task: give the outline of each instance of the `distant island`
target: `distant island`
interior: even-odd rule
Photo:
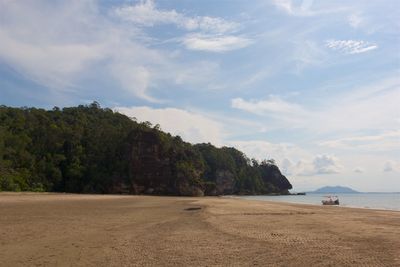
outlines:
[[[0,191],[41,191],[83,193],[173,195],[183,196],[226,195],[237,194],[244,195],[267,194],[288,194],[292,186],[276,165],[274,160],[264,160],[260,162],[254,159],[250,159],[240,151],[232,147],[216,147],[209,143],[195,144],[184,142],[181,138],[162,131],[159,125],[153,125],[149,122],[137,122],[136,118],[131,118],[107,108],[102,108],[96,101],[89,105],[81,105],[77,107],[60,108],[55,107],[51,110],[32,108],[16,108],[0,106]]]
[[[359,192],[354,190],[348,187],[340,186],[327,186],[323,187],[309,193],[361,193]]]

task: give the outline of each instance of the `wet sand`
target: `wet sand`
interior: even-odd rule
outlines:
[[[400,212],[292,204],[212,197],[198,198],[134,196],[14,193],[0,193],[0,266],[268,266],[400,266]]]

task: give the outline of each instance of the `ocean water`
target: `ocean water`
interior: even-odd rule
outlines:
[[[340,202],[340,206],[345,207],[370,208],[369,209],[396,210],[400,211],[400,193],[360,193],[356,194],[346,193],[341,194],[340,193],[336,194],[331,194],[332,195],[338,196]],[[294,195],[272,196],[243,196],[242,198],[253,200],[278,201],[279,202],[300,203],[307,204],[322,205],[320,200],[327,199],[323,196],[330,195],[326,194],[308,193],[306,195]]]

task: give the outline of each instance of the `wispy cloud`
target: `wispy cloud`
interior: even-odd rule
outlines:
[[[378,30],[381,32],[386,30],[391,27],[389,27],[385,26],[384,24],[389,22],[390,24],[390,19],[386,22],[385,22],[381,20],[376,20],[376,17],[371,16],[371,12],[369,15],[364,13],[365,12],[369,13],[367,11],[367,10],[359,7],[355,7],[347,17],[347,21],[349,26],[356,30],[360,30],[370,35],[378,31]]]
[[[161,24],[173,24],[181,28],[191,31],[199,30],[205,32],[223,33],[235,31],[240,28],[240,24],[235,22],[228,21],[218,17],[200,16],[188,16],[175,10],[163,10],[157,8],[153,0],[146,0],[134,5],[127,5],[115,8],[115,14],[121,18],[143,26],[153,26]]]
[[[320,134],[336,132],[346,133],[350,137],[358,136],[350,134],[357,132],[379,131],[385,133],[393,131],[399,127],[400,119],[397,103],[400,95],[400,85],[397,78],[389,77],[373,84],[366,86],[361,86],[345,88],[340,88],[343,92],[347,89],[345,93],[339,94],[332,98],[328,99],[318,99],[319,106],[312,107],[300,104],[292,100],[290,101],[279,96],[271,96],[263,100],[254,99],[246,100],[240,97],[231,99],[231,107],[237,109],[258,115],[266,120],[272,129],[281,127],[287,129],[300,128],[314,134],[318,133]],[[373,140],[369,140],[369,144],[358,144],[366,147],[374,145]],[[390,145],[386,146],[381,146],[381,149],[389,149]],[[339,144],[343,144],[350,140],[342,140]],[[325,143],[324,145],[332,145],[334,143]],[[302,95],[294,97],[297,99]],[[273,122],[269,119],[275,119]]]
[[[375,135],[371,135],[355,136],[326,141],[320,143],[321,146],[326,146],[331,148],[352,149],[364,149],[373,151],[390,150],[400,150],[400,133],[399,129],[394,131],[390,131]]]
[[[313,116],[305,109],[300,105],[285,100],[278,96],[270,96],[266,99],[262,100],[249,99],[251,100],[246,100],[242,98],[237,98],[231,99],[231,107],[240,110],[258,115],[262,117],[268,118],[274,121],[269,127],[285,128],[286,127],[295,128],[300,127],[304,127],[304,120]]]
[[[228,35],[218,36],[198,34],[191,34],[183,37],[183,43],[187,49],[194,50],[199,50],[215,52],[224,52],[238,49],[243,48],[247,46],[253,42],[249,39],[238,36],[234,36]]]
[[[77,41],[81,36],[76,32],[71,30],[76,27],[81,29],[81,34],[86,34],[87,28],[92,26],[90,22],[86,21],[80,25],[73,19],[73,15],[83,18],[94,12],[89,4],[85,3],[77,2],[72,3],[68,6],[60,5],[57,11],[51,5],[46,7],[48,14],[45,18],[34,3],[9,2],[0,6],[0,16],[2,20],[0,27],[0,59],[28,79],[33,81],[38,84],[48,86],[49,88],[67,91],[75,87],[74,82],[75,78],[84,70],[92,64],[107,57],[104,44],[100,42],[92,42],[88,40]],[[57,25],[64,30],[60,31],[54,30],[54,25]],[[64,41],[69,38],[75,38],[75,41]],[[93,33],[88,33],[89,37]],[[95,32],[96,27],[92,28]]]
[[[326,108],[315,114],[316,116],[315,120],[319,122],[315,125],[322,123],[326,126],[322,130],[327,132],[338,131],[346,133],[365,131],[371,130],[378,131],[382,133],[398,129],[400,116],[398,106],[398,100],[400,96],[400,83],[399,78],[389,77],[368,85],[352,87],[348,88],[348,92],[336,95],[334,99],[329,100],[331,106]]]
[[[267,99],[263,100],[245,100],[241,98],[235,98],[231,100],[231,107],[260,115],[277,114],[287,114],[304,113],[304,109],[300,106],[286,101],[276,96],[271,96]]]
[[[295,47],[294,52],[292,56],[292,60],[291,64],[295,65],[295,73],[299,74],[304,69],[307,67],[316,66],[322,65],[324,62],[325,54],[323,50],[315,42],[308,40],[300,40],[302,41],[297,40],[295,43]]]
[[[345,54],[358,54],[367,52],[378,48],[378,45],[369,42],[357,40],[327,40],[325,43],[326,47],[341,52]]]
[[[96,2],[88,1],[80,1],[67,4],[60,2],[45,2],[41,4],[12,2],[0,8],[0,15],[3,19],[0,28],[0,60],[8,65],[26,79],[57,93],[70,93],[69,97],[82,95],[91,90],[84,82],[95,84],[89,87],[105,87],[101,82],[106,81],[107,88],[102,89],[104,94],[111,86],[116,96],[140,99],[155,103],[164,101],[160,97],[152,94],[152,90],[167,85],[172,87],[178,85],[190,88],[200,86],[204,88],[212,82],[219,70],[219,65],[211,60],[192,61],[182,59],[180,54],[156,47],[150,45],[152,41],[151,36],[141,29],[124,20],[117,20],[106,15],[99,13]],[[195,28],[212,31],[217,35],[221,32],[229,31],[235,28],[234,24],[220,22],[203,17]],[[226,45],[220,45],[219,49],[227,50]],[[46,10],[48,16],[42,16],[42,10]],[[239,43],[245,39],[237,37],[236,41]],[[167,12],[163,17],[174,16]],[[53,25],[62,30],[55,30]],[[235,47],[232,41],[229,46]]]
[[[278,8],[282,10],[291,15],[304,16],[312,15],[314,13],[310,10],[311,6],[312,8],[313,0],[305,0],[301,1],[301,3],[297,5],[291,0],[272,0],[273,4]]]
[[[149,87],[149,73],[167,62],[167,57],[158,51],[147,48],[135,39],[137,32],[133,29],[128,30],[100,15],[95,5],[90,2],[78,1],[71,4],[61,4],[45,3],[41,5],[33,4],[10,3],[5,9],[0,9],[0,16],[5,18],[0,29],[0,58],[26,78],[55,91],[75,91],[77,95],[85,91],[81,82],[82,77],[88,78],[93,75],[92,70],[102,71],[109,80],[113,80],[118,84],[117,88],[128,93],[127,95],[134,95],[151,101],[151,97],[147,95]],[[48,16],[43,17],[42,10],[47,10]],[[53,25],[62,30],[54,30]],[[135,87],[132,82],[138,83]],[[99,79],[103,77],[95,77]]]
[[[363,23],[364,21],[363,17],[356,13],[349,15],[347,19],[350,26],[356,29],[360,27]]]
[[[128,5],[115,8],[115,14],[122,19],[134,23],[138,26],[152,26],[164,24],[171,24],[190,32],[182,38],[176,38],[176,40],[180,40],[187,49],[192,50],[198,50],[212,52],[224,52],[239,49],[247,46],[251,44],[252,40],[247,37],[232,35],[241,28],[240,24],[217,17],[201,16],[188,16],[175,10],[164,10],[158,9],[153,0],[147,0],[134,5]]]
[[[288,0],[272,0],[273,5],[274,5],[279,9],[283,11],[287,14],[293,16],[304,17],[317,16],[317,15],[333,13],[347,11],[347,7],[331,5],[326,5],[321,8],[320,5],[314,4],[314,0],[304,0],[300,1]]]
[[[149,95],[148,89],[150,85],[151,79],[152,81],[151,73],[149,69],[143,66],[136,66],[129,64],[119,63],[111,65],[111,69],[113,73],[113,76],[117,78],[121,86],[127,90],[135,93],[135,95],[141,98],[150,102],[156,103],[161,101]]]

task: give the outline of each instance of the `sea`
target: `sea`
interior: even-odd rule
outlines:
[[[242,198],[251,200],[274,201],[279,202],[298,203],[305,204],[322,205],[320,201],[327,198],[324,196],[331,195],[338,196],[340,202],[340,206],[345,207],[351,207],[373,209],[389,210],[393,210],[400,211],[400,192],[398,193],[341,193],[330,194],[308,193],[305,195],[282,195],[276,196],[268,195],[246,196],[240,197]]]

